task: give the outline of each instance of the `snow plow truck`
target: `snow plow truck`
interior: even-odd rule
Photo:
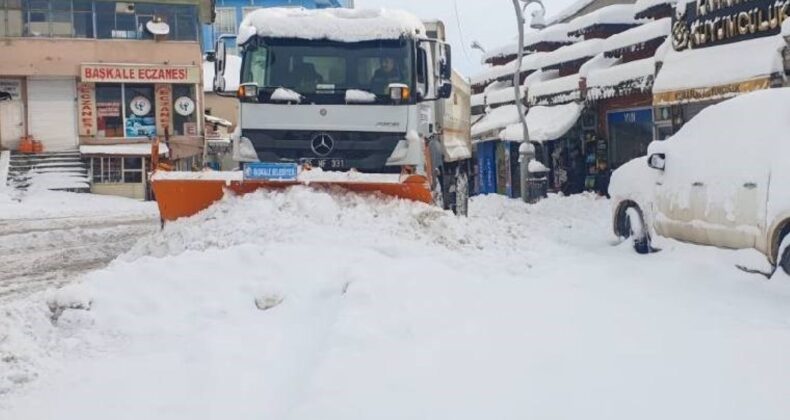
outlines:
[[[236,43],[241,56],[241,70],[228,66],[227,37],[218,40],[213,58],[215,71],[214,90],[225,97],[226,72],[241,71],[238,92],[230,93],[240,100],[239,128],[233,142],[234,170],[187,173],[155,169],[150,181],[164,222],[196,214],[229,193],[244,194],[261,189],[276,189],[296,185],[337,186],[356,192],[372,192],[429,203],[465,216],[468,208],[470,166],[472,151],[470,136],[470,88],[468,82],[452,69],[451,48],[445,41],[445,26],[439,21],[423,22],[409,13],[393,10],[272,8],[253,11],[242,21]]]

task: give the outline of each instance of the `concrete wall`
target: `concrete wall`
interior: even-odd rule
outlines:
[[[134,199],[145,200],[145,183],[123,184],[102,184],[94,183],[91,188],[91,193],[103,195],[107,195],[120,196]]]
[[[106,40],[50,38],[0,38],[0,57],[13,57],[13,59],[0,59],[0,75],[9,76],[65,76],[78,77],[80,63],[166,64],[171,65],[201,65],[200,43],[192,41],[168,41],[162,42],[130,40]]]

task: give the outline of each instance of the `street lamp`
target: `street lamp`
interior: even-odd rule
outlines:
[[[529,143],[529,135],[526,116],[523,111],[523,106],[520,96],[521,90],[520,75],[523,56],[524,30],[524,26],[526,23],[524,16],[527,7],[532,4],[540,5],[540,9],[535,11],[531,14],[532,18],[530,25],[532,28],[540,30],[546,27],[545,20],[546,9],[541,0],[512,0],[515,8],[518,22],[519,37],[517,49],[517,54],[516,67],[514,75],[514,89],[517,108],[523,127],[524,143]],[[525,4],[521,7],[520,2]]]
[[[471,45],[472,50],[473,49],[476,49],[480,51],[484,54],[486,53],[486,51],[484,47],[476,40],[474,40]]]

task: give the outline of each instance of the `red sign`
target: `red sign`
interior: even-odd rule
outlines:
[[[195,66],[145,66],[123,65],[85,64],[81,66],[81,80],[84,82],[113,82],[136,83],[199,83],[199,69]]]
[[[96,121],[95,86],[90,83],[78,83],[79,123],[79,129],[80,135],[87,136],[91,136],[95,134]]]
[[[172,90],[171,85],[165,84],[157,84],[155,87],[155,97],[157,120],[157,133],[160,135],[164,135],[166,130],[171,135],[173,134],[172,125],[172,114],[173,110],[172,95]]]

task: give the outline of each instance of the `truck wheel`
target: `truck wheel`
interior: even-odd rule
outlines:
[[[455,201],[453,210],[456,215],[465,217],[468,216],[469,196],[469,181],[467,172],[463,167],[459,165],[456,170],[455,181]]]
[[[448,210],[447,201],[445,198],[445,192],[443,178],[438,169],[434,173],[433,178],[431,184],[431,193],[434,206],[441,208],[443,210]]]

